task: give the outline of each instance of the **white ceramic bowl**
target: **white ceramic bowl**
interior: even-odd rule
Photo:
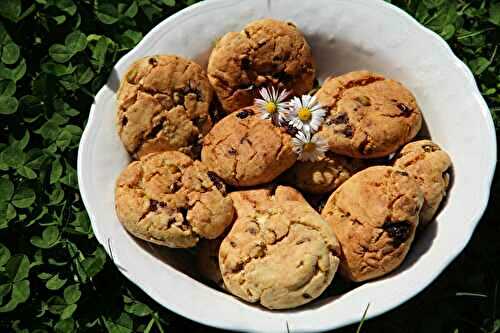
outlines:
[[[496,142],[494,126],[488,109],[468,68],[456,58],[448,46],[439,36],[423,27],[400,9],[379,0],[239,0],[210,0],[192,6],[168,18],[156,27],[131,51],[117,63],[109,80],[96,97],[81,142],[78,158],[78,177],[81,194],[91,219],[94,232],[123,274],[159,303],[179,314],[207,325],[241,331],[284,332],[308,332],[332,329],[359,321],[366,306],[371,303],[366,317],[377,316],[403,303],[426,287],[466,246],[487,204],[496,161]],[[403,82],[416,96],[432,138],[450,154],[453,162],[454,181],[447,202],[435,221],[413,247],[402,267],[388,276],[362,285],[340,296],[323,299],[291,311],[272,312],[246,303],[209,287],[181,272],[189,269],[189,265],[183,265],[181,252],[173,250],[159,251],[131,237],[120,225],[114,211],[114,186],[116,178],[130,160],[115,130],[115,95],[120,78],[133,61],[143,56],[166,53],[183,55],[205,65],[214,40],[229,31],[239,31],[247,22],[264,17],[272,17],[295,22],[304,33],[312,48],[320,81],[331,75],[358,69],[369,69]]]

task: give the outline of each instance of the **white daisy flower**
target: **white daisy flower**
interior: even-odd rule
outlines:
[[[302,161],[315,161],[324,156],[325,152],[328,150],[328,146],[327,142],[316,133],[311,137],[310,133],[306,133],[299,131],[293,139],[293,151],[298,155],[298,159]]]
[[[309,133],[317,131],[321,124],[326,113],[326,112],[318,102],[314,96],[304,95],[300,98],[294,97],[289,103],[288,120],[291,125],[304,132]]]
[[[261,113],[261,119],[270,119],[277,124],[280,124],[283,119],[286,112],[287,103],[283,101],[288,97],[288,91],[284,90],[280,92],[279,89],[275,90],[274,87],[268,88],[263,87],[259,91],[262,98],[256,98],[254,103],[258,106]]]

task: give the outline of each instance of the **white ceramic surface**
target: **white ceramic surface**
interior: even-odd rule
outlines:
[[[156,27],[130,52],[117,63],[108,82],[99,92],[92,107],[88,123],[81,140],[78,158],[78,177],[81,194],[91,219],[93,229],[98,240],[106,249],[123,274],[158,302],[176,313],[204,324],[239,331],[280,332],[308,332],[332,329],[359,321],[366,306],[370,302],[367,317],[374,317],[403,303],[426,287],[465,247],[487,204],[496,161],[496,142],[494,126],[487,107],[468,68],[454,56],[447,44],[437,35],[423,27],[401,10],[380,0],[210,0],[192,6],[168,18]],[[247,304],[207,286],[178,270],[179,251],[165,251],[161,253],[131,237],[121,226],[114,212],[114,181],[130,160],[117,137],[115,126],[115,94],[119,79],[133,61],[143,56],[165,53],[177,54],[196,60],[205,66],[213,41],[228,31],[239,31],[247,22],[264,17],[272,17],[295,22],[311,44],[316,61],[320,81],[330,75],[357,69],[370,69],[401,81],[414,92],[421,107],[431,136],[451,155],[454,166],[454,182],[447,201],[436,220],[414,246],[401,268],[384,278],[364,284],[340,296],[328,298],[291,311],[272,312]]]

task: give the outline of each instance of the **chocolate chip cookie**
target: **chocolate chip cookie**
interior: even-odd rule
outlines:
[[[424,194],[424,203],[420,215],[420,222],[421,226],[427,225],[433,218],[440,204],[446,193],[449,183],[449,172],[452,164],[449,155],[436,144],[429,140],[422,140],[407,144],[401,151],[394,163],[394,166],[408,172],[417,182]]]
[[[177,150],[190,154],[202,136],[210,130],[212,123],[209,112],[209,107],[213,97],[213,90],[202,67],[191,61],[174,55],[159,55],[138,60],[127,71],[118,92],[118,102],[117,123],[119,135],[127,151],[135,157],[139,158],[149,153],[170,150]]]
[[[413,139],[420,129],[422,122],[421,112],[412,93],[400,83],[377,74],[366,71],[356,71],[341,76],[328,78],[315,95],[322,106],[326,109],[327,113],[320,132],[328,141],[330,150],[340,154],[358,158],[372,158],[386,156],[394,152],[401,146]]]
[[[338,266],[339,245],[329,225],[305,201],[300,194],[290,187],[279,186],[274,189],[264,189],[235,192],[231,193],[237,212],[237,219],[227,237],[223,240],[219,252],[219,261],[225,287],[233,294],[251,303],[259,303],[268,309],[288,309],[310,302],[321,294],[331,282]]]
[[[226,112],[231,112],[252,104],[261,86],[272,86],[289,90],[295,95],[306,94],[313,86],[315,71],[311,50],[303,35],[294,24],[271,19],[261,19],[248,24],[241,32],[230,32],[223,36],[217,43],[209,58],[208,71],[208,77],[222,105]]]
[[[215,174],[211,172],[200,161],[194,161],[185,154],[175,151],[149,154],[139,161],[132,162],[122,173],[118,179],[115,192],[115,200],[117,216],[126,229],[136,237],[158,244],[170,247],[186,248],[195,246],[200,237],[212,239],[218,237],[232,221],[234,210],[231,198],[227,195],[224,183]]]
[[[283,179],[288,183],[303,191],[310,193],[317,194],[332,192],[355,173],[363,168],[364,164],[363,160],[349,158],[344,156],[341,156],[331,152],[327,152],[324,157],[317,161],[297,161],[290,169],[285,172]]]
[[[296,159],[296,155],[293,151],[291,136],[285,132],[282,128],[274,126],[271,121],[261,119],[250,106],[228,115],[216,124],[204,139],[201,156],[204,163],[227,183],[236,186],[251,186],[270,182],[287,169],[292,166]]]
[[[388,166],[374,166],[361,171],[342,184],[331,196],[322,211],[323,218],[332,226],[341,246],[342,251],[340,269],[341,274],[352,281],[363,281],[379,277],[396,269],[403,262],[413,240],[419,219],[419,213],[423,203],[423,194],[416,182],[407,172]]]

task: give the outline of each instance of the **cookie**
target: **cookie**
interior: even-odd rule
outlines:
[[[342,249],[340,271],[343,276],[350,280],[358,282],[376,278],[386,274],[397,268],[403,261],[413,241],[419,218],[419,213],[423,203],[423,194],[414,179],[408,173],[389,166],[374,166],[359,172],[344,183],[331,195],[322,211],[322,216],[333,228]]]
[[[223,236],[222,236],[212,240],[202,239],[199,243],[196,255],[196,263],[197,269],[201,276],[205,279],[215,284],[218,288],[224,289],[224,284],[221,272],[220,270],[218,257],[219,249],[223,239]]]
[[[118,92],[118,101],[117,124],[119,135],[127,151],[135,157],[139,158],[149,153],[170,150],[177,150],[191,154],[203,135],[207,133],[212,126],[209,109],[213,96],[213,90],[202,67],[191,61],[174,55],[159,55],[138,60],[127,71]]]
[[[412,93],[400,83],[377,74],[366,71],[357,71],[336,77],[332,77],[326,80],[315,96],[327,112],[320,132],[327,140],[331,151],[356,158],[373,158],[386,156],[394,152],[401,146],[413,139],[420,129],[422,122],[422,114]]]
[[[336,153],[327,152],[324,157],[317,161],[298,161],[288,170],[284,173],[284,180],[288,183],[297,188],[308,193],[319,194],[331,192],[363,167],[363,163],[361,160],[353,159],[335,154]]]
[[[221,235],[227,226],[232,222],[234,210],[231,199],[226,193],[225,185],[215,174],[211,172],[200,161],[194,161],[183,153],[172,151],[150,154],[139,161],[132,162],[121,174],[118,179],[115,192],[115,200],[117,216],[126,229],[134,236],[161,245],[177,248],[187,248],[195,246],[200,237],[204,238],[213,239]]]
[[[429,140],[422,140],[407,144],[401,151],[394,163],[394,166],[408,172],[415,180],[423,192],[424,196],[424,203],[420,215],[420,225],[425,226],[430,222],[436,213],[440,204],[446,193],[449,183],[449,172],[452,164],[449,155],[436,144]]]
[[[288,90],[295,95],[305,94],[312,89],[315,76],[315,70],[311,50],[303,35],[294,24],[272,19],[262,19],[250,23],[240,32],[229,32],[218,41],[210,56],[207,70],[209,79],[222,105],[226,112],[233,112],[243,107],[251,105],[260,87],[271,86]]]
[[[270,182],[291,166],[297,160],[292,148],[292,138],[284,129],[274,126],[271,121],[261,119],[250,106],[228,115],[216,124],[204,139],[201,155],[204,163],[227,183],[236,186],[251,186]]]
[[[330,226],[307,204],[300,194],[290,187],[278,186],[273,194],[273,189],[264,189],[235,192],[231,193],[237,212],[237,218],[227,237],[223,240],[219,252],[219,262],[225,286],[234,295],[252,303],[259,303],[268,309],[285,309],[297,307],[311,301],[320,295],[331,282],[338,266],[339,246]]]

